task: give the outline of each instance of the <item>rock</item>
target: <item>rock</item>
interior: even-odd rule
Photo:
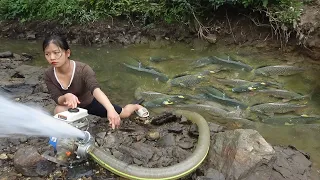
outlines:
[[[222,132],[226,129],[225,127],[211,122],[208,122],[209,128],[211,133],[215,133]]]
[[[194,39],[193,42],[193,49],[197,51],[201,51],[206,50],[209,44],[208,41],[203,40],[198,38],[199,39]]]
[[[273,168],[276,172],[274,173],[280,173],[283,178],[287,179],[308,180],[310,175],[311,166],[312,162],[308,159],[300,152],[297,150],[290,147],[284,147],[286,148],[276,146],[275,149],[277,157],[277,159],[274,165],[273,164]]]
[[[176,146],[174,145],[176,144],[174,135],[170,133],[171,134],[168,134],[160,138],[157,143],[159,143],[157,144],[161,147]]]
[[[275,159],[275,151],[256,130],[244,129],[239,129],[232,131],[227,131],[215,134],[213,138],[209,154],[210,154],[210,159],[209,159],[211,167],[218,170],[224,175],[226,179],[245,179],[245,177],[256,169],[256,167],[262,164],[266,164]]]
[[[30,31],[28,33],[27,31],[26,38],[28,40],[35,40],[36,38],[36,34],[34,32]]]
[[[183,128],[182,130],[183,125],[181,124],[174,124],[174,125],[169,127],[168,130],[168,132],[173,133],[182,133]]]
[[[106,137],[107,132],[99,132],[101,133],[97,133],[96,136],[102,139],[104,139],[105,135]]]
[[[179,147],[183,148],[184,149],[189,149],[193,147],[193,143],[192,142],[184,141],[182,142],[178,142]]]
[[[166,123],[173,122],[177,120],[177,116],[171,113],[167,112],[164,113],[156,117],[151,120],[151,124],[156,125],[161,125]]]
[[[196,124],[192,124],[189,130],[188,134],[193,137],[198,137],[199,135],[198,128]]]
[[[225,179],[224,175],[215,169],[209,168],[206,173],[205,176],[207,178],[214,180],[225,180]]]
[[[157,140],[160,138],[160,133],[158,131],[152,130],[153,131],[149,131],[147,135],[147,139],[152,141]]]
[[[104,139],[105,142],[104,147],[108,148],[112,148],[115,147],[116,143],[117,145],[118,140],[119,139],[112,134],[109,135],[104,138]]]
[[[217,36],[214,34],[207,34],[209,35],[205,36],[205,38],[209,43],[214,44],[217,42]]]
[[[19,173],[23,174],[25,176],[33,176],[31,177],[39,176],[43,176],[47,175],[52,172],[55,166],[55,165],[44,158],[38,153],[37,148],[30,146],[26,147],[24,147],[19,149],[15,154],[14,159],[14,164],[15,170]]]
[[[13,53],[9,51],[4,51],[6,52],[0,52],[0,58],[8,58],[13,57]]]
[[[8,159],[8,157],[5,153],[1,153],[3,154],[0,154],[0,160],[4,160]]]

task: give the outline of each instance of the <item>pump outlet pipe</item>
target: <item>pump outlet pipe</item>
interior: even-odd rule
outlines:
[[[143,180],[166,180],[177,179],[185,176],[196,170],[206,157],[208,153],[210,144],[210,133],[208,125],[206,121],[202,116],[197,113],[189,111],[183,110],[176,110],[174,114],[185,116],[189,120],[197,124],[199,133],[197,145],[192,155],[183,161],[176,164],[168,167],[154,168],[147,168],[135,165],[131,165],[119,160],[103,151],[102,149],[96,146],[92,145],[86,149],[86,153],[95,161],[102,166],[112,172],[122,177],[130,179]]]

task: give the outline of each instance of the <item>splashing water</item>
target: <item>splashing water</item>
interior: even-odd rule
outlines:
[[[62,121],[54,118],[46,112],[40,109],[35,107],[31,107],[23,104],[12,101],[0,96],[0,137],[8,137],[16,135],[39,136],[49,137],[51,136],[58,137],[73,138],[77,138],[84,139],[85,136],[83,132],[69,124]]]

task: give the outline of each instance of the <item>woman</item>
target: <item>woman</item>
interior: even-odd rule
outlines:
[[[54,110],[54,114],[68,110],[70,108],[75,108],[78,106],[87,109],[89,114],[96,115],[102,117],[107,117],[111,126],[113,129],[119,127],[120,123],[120,118],[125,118],[130,116],[135,111],[139,116],[144,117],[149,116],[149,112],[145,108],[138,104],[129,104],[122,108],[117,105],[111,104],[107,96],[102,92],[96,79],[94,71],[87,64],[69,59],[71,51],[67,42],[64,38],[55,35],[46,38],[43,42],[43,49],[46,59],[51,66],[45,72],[45,82],[50,93],[53,99],[57,104]]]

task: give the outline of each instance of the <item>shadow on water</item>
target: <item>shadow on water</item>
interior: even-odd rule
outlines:
[[[229,96],[250,105],[259,103],[274,102],[281,102],[281,100],[271,97],[259,95],[251,92],[236,94],[232,92],[230,87],[219,84],[213,80],[217,78],[234,79],[239,79],[274,82],[281,84],[283,89],[306,95],[312,93],[311,99],[307,98],[301,101],[293,101],[296,103],[305,103],[308,107],[297,113],[320,115],[320,83],[318,79],[320,70],[320,65],[310,62],[304,57],[294,53],[283,53],[276,51],[267,51],[250,47],[220,46],[216,45],[209,49],[204,51],[196,51],[184,44],[174,44],[176,45],[159,48],[151,48],[146,45],[131,46],[117,49],[108,47],[88,47],[72,45],[72,59],[81,61],[87,63],[95,70],[97,78],[103,90],[113,102],[121,105],[125,105],[135,99],[134,92],[139,86],[148,91],[153,91],[170,94],[196,94],[195,88],[172,87],[167,83],[158,81],[152,76],[130,70],[123,65],[123,63],[133,64],[139,61],[144,65],[155,69],[165,74],[170,78],[183,74],[193,74],[201,72],[205,69],[212,70],[218,68],[215,66],[210,66],[203,68],[194,68],[191,64],[198,59],[209,56],[215,56],[223,58],[231,57],[255,68],[268,65],[292,65],[302,67],[306,69],[304,73],[283,77],[257,77],[253,76],[252,72],[246,72],[239,70],[228,70],[206,76],[205,81],[197,85],[207,86],[212,85],[224,91]],[[272,144],[277,145],[293,145],[302,150],[310,153],[313,162],[316,167],[320,168],[320,160],[319,151],[320,147],[319,134],[320,129],[319,124],[313,125],[304,124],[288,126],[267,125],[262,123],[257,119],[253,119],[257,122],[233,122],[231,126],[235,126],[239,128],[253,128],[259,131],[266,140]],[[4,40],[0,45],[0,52],[9,50],[18,53],[24,52],[35,55],[35,59],[29,64],[38,66],[47,67],[48,65],[42,54],[41,46],[41,42],[11,41]],[[206,116],[207,120],[224,124],[230,126],[230,120],[220,119],[219,121],[211,116]],[[162,57],[166,57],[166,60],[161,62],[151,62],[149,58],[155,56]]]

